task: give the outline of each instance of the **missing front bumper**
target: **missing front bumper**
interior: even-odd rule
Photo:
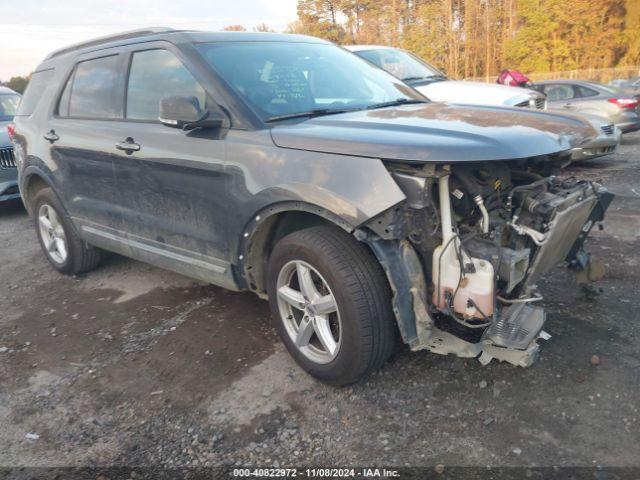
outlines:
[[[601,221],[613,196],[597,184],[576,183],[559,181],[549,186],[554,189],[521,210],[520,221],[534,226],[541,220],[534,215],[542,216],[544,221],[544,237],[537,246],[524,277],[516,284],[520,291],[499,300],[504,304],[488,326],[484,332],[476,330],[477,335],[471,334],[467,323],[455,319],[449,312],[434,307],[427,284],[431,279],[424,273],[429,271],[429,254],[440,239],[415,235],[415,231],[422,232],[420,225],[416,227],[411,221],[429,221],[428,209],[417,202],[421,197],[411,198],[407,206],[390,211],[355,231],[356,238],[369,245],[385,270],[393,295],[393,308],[403,340],[413,351],[426,350],[439,354],[478,359],[484,365],[495,359],[526,368],[537,360],[540,350],[538,340],[551,338],[543,329],[545,318],[544,308],[534,303],[538,299],[535,294],[537,281],[557,264],[565,262],[574,270],[579,270],[589,263],[589,258],[582,248],[583,243],[594,224]],[[412,208],[425,215],[411,215]],[[511,277],[502,273],[503,280]],[[465,246],[471,250],[471,242]],[[445,322],[457,320],[457,324]]]
[[[476,343],[470,343],[448,332],[436,328],[432,328],[422,343],[412,346],[412,351],[427,350],[433,353],[444,355],[451,354],[463,358],[476,358],[485,366],[495,359],[501,362],[505,361],[515,366],[529,367],[538,359],[540,348],[538,344],[538,339],[547,340],[552,337],[545,330],[540,330],[524,348],[520,349],[499,346],[487,341],[483,341]]]

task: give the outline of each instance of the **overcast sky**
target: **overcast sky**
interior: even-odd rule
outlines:
[[[296,19],[296,0],[70,0],[0,0],[0,80],[6,81],[12,76],[29,74],[48,52],[64,46],[111,33],[151,26],[163,26],[185,29],[218,30],[227,25],[240,24],[250,30],[256,25],[263,22],[278,31],[284,30],[287,24]]]

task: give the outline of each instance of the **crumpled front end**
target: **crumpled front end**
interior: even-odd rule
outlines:
[[[536,284],[558,264],[563,262],[576,271],[589,271],[592,263],[583,248],[584,240],[595,223],[602,221],[613,195],[596,183],[571,179],[562,179],[549,175],[550,164],[563,162],[561,157],[497,162],[480,162],[461,165],[388,163],[387,167],[407,198],[402,204],[369,221],[356,232],[359,239],[369,244],[386,270],[394,295],[393,306],[403,339],[414,350],[426,349],[436,353],[478,358],[484,365],[494,358],[524,367],[530,365],[538,358],[538,340],[550,338],[544,330],[545,312]]]

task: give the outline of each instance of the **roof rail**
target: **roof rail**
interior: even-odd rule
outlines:
[[[174,29],[166,27],[152,27],[149,28],[133,30],[105,36],[93,39],[85,42],[81,42],[52,52],[44,59],[47,60],[67,53],[84,48],[96,46],[120,40],[125,40],[144,36],[154,34],[174,31]]]

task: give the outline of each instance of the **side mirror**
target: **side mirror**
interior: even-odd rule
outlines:
[[[198,99],[192,96],[173,96],[161,98],[160,105],[159,121],[166,126],[188,130],[192,130],[196,128],[219,128],[223,126],[225,119],[221,113],[201,109]]]

